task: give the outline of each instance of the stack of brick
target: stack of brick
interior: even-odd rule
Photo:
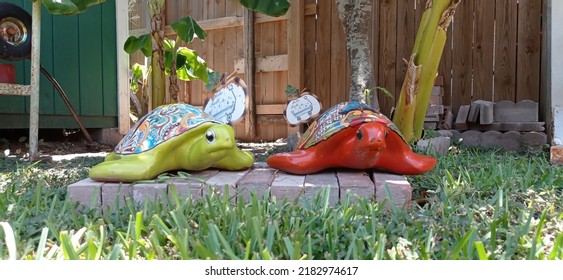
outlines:
[[[443,83],[443,77],[439,75],[436,79],[431,95],[425,118],[424,127],[426,129],[452,129],[453,115],[449,106],[444,106],[443,103],[444,90]]]
[[[511,101],[507,101],[493,102],[481,100],[477,100],[468,105],[461,106],[457,115],[454,127],[457,131],[454,134],[454,140],[462,140],[464,145],[473,146],[492,147],[497,146],[507,150],[521,150],[523,144],[526,146],[537,147],[547,144],[547,137],[544,132],[546,123],[538,121],[538,103],[530,100],[525,100],[515,103]]]

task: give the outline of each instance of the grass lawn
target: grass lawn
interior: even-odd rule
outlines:
[[[492,150],[484,151],[454,147],[448,155],[438,157],[439,163],[435,169],[421,176],[409,176],[416,198],[425,193],[429,203],[415,204],[408,210],[385,211],[383,207],[367,198],[353,204],[347,202],[329,208],[326,193],[309,204],[296,205],[289,201],[270,201],[254,196],[251,201],[234,203],[225,197],[210,195],[199,201],[174,197],[165,204],[154,202],[137,205],[131,203],[112,213],[98,211],[78,212],[76,206],[66,198],[66,185],[85,178],[90,167],[100,162],[102,158],[83,158],[53,163],[26,163],[14,158],[0,157],[0,259],[293,259],[563,259],[563,167],[549,165],[547,151],[516,154]]]

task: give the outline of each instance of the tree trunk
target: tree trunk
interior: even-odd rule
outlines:
[[[163,11],[164,1],[156,0],[149,0],[149,9],[151,13],[151,36],[153,51],[151,60],[152,94],[151,110],[165,103],[165,99],[169,100],[169,96],[166,95],[165,82],[164,51],[163,43],[164,41],[164,32],[163,28],[164,20],[164,15]]]
[[[368,27],[371,23],[373,0],[335,0],[339,17],[342,23],[346,37],[346,42],[351,74],[349,100],[367,103],[379,110],[379,104],[377,96],[372,90],[374,83],[372,62],[368,34]],[[373,92],[369,100],[365,93]]]
[[[393,117],[393,121],[403,135],[405,140],[409,142],[417,142],[422,136],[423,127],[427,108],[442,54],[446,41],[446,31],[453,17],[456,8],[461,0],[427,0],[416,37],[408,67],[399,98],[396,105],[396,109]]]

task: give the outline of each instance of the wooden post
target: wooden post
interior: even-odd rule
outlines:
[[[129,64],[129,56],[123,49],[124,44],[128,37],[129,29],[128,6],[126,1],[115,1],[116,15],[116,30],[117,42],[116,46],[117,50],[117,72],[118,94],[118,126],[120,134],[126,134],[130,128],[130,104],[128,76]]]
[[[41,15],[42,1],[38,0],[33,2],[32,9],[32,44],[31,67],[31,74],[30,83],[31,87],[30,102],[30,116],[29,139],[29,160],[33,160],[37,159],[38,145],[39,108],[40,80],[40,57],[41,25]]]
[[[554,164],[563,164],[563,95],[560,93],[563,86],[563,56],[560,51],[563,44],[563,31],[559,28],[555,28],[563,22],[563,19],[559,16],[563,9],[563,2],[552,0],[547,2],[547,20],[546,35],[547,39],[546,54],[547,58],[546,69],[547,81],[545,98],[551,107],[547,115],[546,123],[553,125],[550,135],[551,141],[550,162]]]
[[[243,29],[245,44],[244,50],[245,62],[245,80],[247,85],[248,95],[248,111],[245,120],[245,130],[247,138],[254,138],[256,135],[256,121],[255,98],[255,70],[254,27],[255,20],[254,19],[254,12],[245,8],[243,17],[244,17]]]
[[[293,86],[301,90],[305,87],[304,66],[304,45],[305,40],[303,27],[305,22],[304,20],[305,12],[305,0],[290,0],[291,7],[288,11],[287,28],[288,60],[288,83]],[[299,125],[294,127],[288,126],[288,136],[301,130],[301,125]]]

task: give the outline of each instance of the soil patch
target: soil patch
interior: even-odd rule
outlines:
[[[85,140],[80,130],[40,130],[39,134],[38,149],[40,157],[46,157],[63,155],[101,153],[101,155],[112,151],[114,147],[96,142],[90,143]],[[26,158],[29,151],[28,145],[29,141],[28,136],[29,130],[0,130],[0,152],[5,156],[14,156],[20,158]],[[239,142],[238,145],[241,149],[253,153],[256,161],[265,161],[271,155],[275,153],[288,151],[289,149],[285,139],[278,139],[280,140],[269,142]]]

